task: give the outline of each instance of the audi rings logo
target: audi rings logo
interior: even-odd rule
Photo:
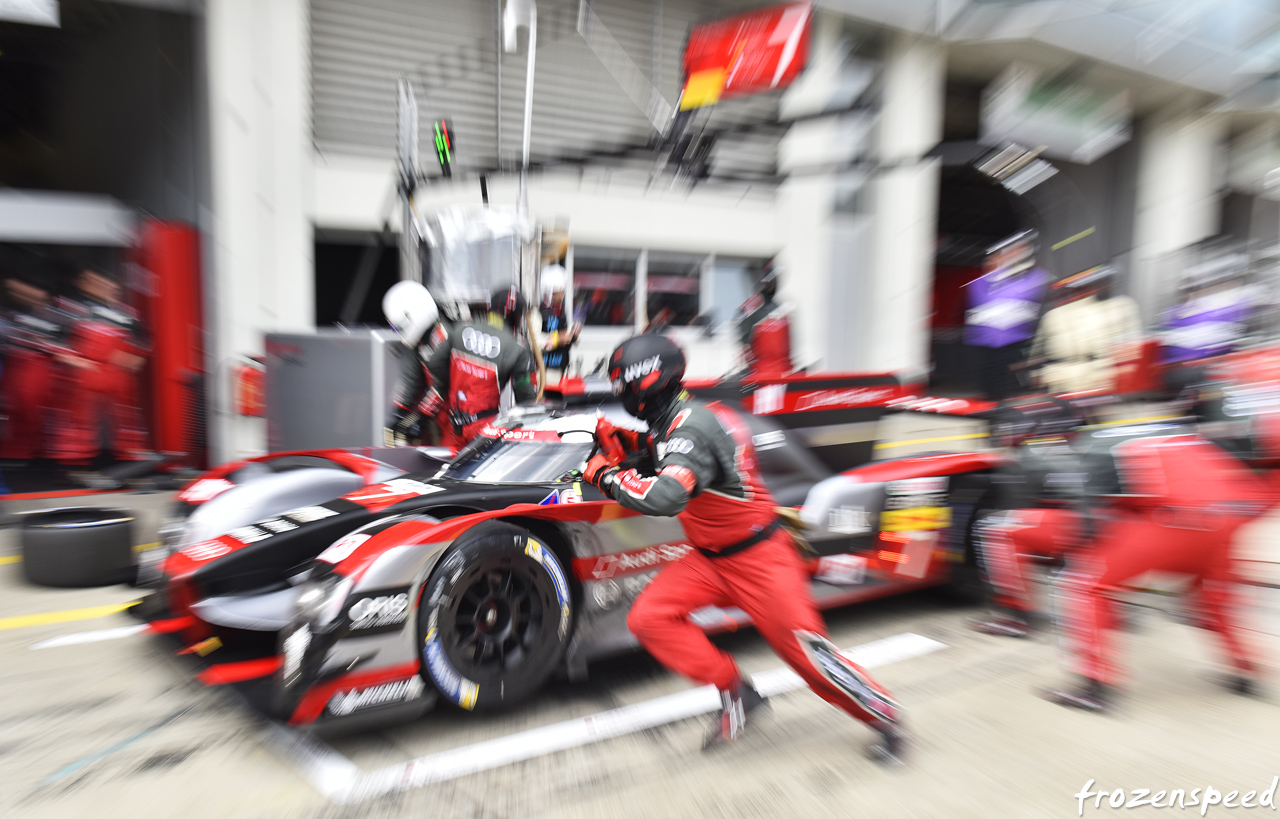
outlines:
[[[220,557],[232,551],[231,547],[217,540],[209,540],[184,548],[181,553],[193,561],[204,562]]]
[[[408,593],[362,598],[351,605],[348,613],[352,630],[364,630],[397,625],[405,621],[408,609]]]
[[[463,344],[466,349],[485,358],[495,358],[500,354],[501,342],[499,338],[479,331],[472,327],[465,327],[462,333]]]

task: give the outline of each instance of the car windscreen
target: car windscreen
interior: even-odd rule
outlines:
[[[484,483],[535,483],[550,482],[562,478],[567,479],[569,471],[583,469],[593,444],[539,441],[494,440],[486,446],[468,446],[447,468],[442,477]]]

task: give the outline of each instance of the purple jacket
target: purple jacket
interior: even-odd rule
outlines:
[[[967,308],[966,313],[965,342],[970,345],[996,348],[1031,339],[1035,332],[1041,305],[1050,277],[1042,268],[1034,267],[1019,274],[999,278],[1002,271],[993,271],[969,283],[966,287]]]
[[[1254,306],[1254,291],[1250,288],[1239,288],[1187,301],[1168,309],[1164,316],[1164,329],[1162,333],[1163,360],[1170,363],[1226,353],[1244,333],[1249,316]]]

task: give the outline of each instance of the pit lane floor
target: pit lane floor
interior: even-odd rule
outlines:
[[[1034,697],[1032,688],[1064,679],[1054,636],[1022,641],[977,635],[963,625],[967,611],[927,592],[828,613],[833,639],[844,648],[909,633],[945,644],[946,648],[885,664],[873,673],[902,700],[918,738],[908,767],[885,770],[864,756],[871,733],[803,689],[774,697],[773,713],[734,747],[706,755],[697,751],[707,717],[683,720],[481,772],[348,804],[333,803],[312,784],[318,773],[287,752],[270,728],[246,713],[233,696],[192,682],[188,666],[147,635],[32,649],[56,637],[131,626],[125,614],[0,629],[0,815],[19,817],[322,817],[387,816],[496,817],[902,816],[1078,816],[1075,794],[1091,778],[1093,789],[1267,789],[1280,773],[1280,675],[1276,675],[1280,589],[1251,588],[1249,619],[1268,669],[1269,689],[1262,700],[1227,694],[1209,679],[1218,655],[1210,638],[1162,612],[1174,599],[1143,594],[1133,633],[1125,637],[1131,692],[1115,716],[1101,717],[1063,710]],[[445,706],[409,726],[329,743],[319,757],[368,772],[514,733],[686,691],[692,687],[637,653],[595,665],[585,684],[554,683],[532,704],[500,714],[470,714]],[[26,586],[17,564],[0,565],[0,618],[118,605],[138,596],[134,589],[50,590]],[[753,631],[722,638],[750,673],[780,665]],[[1280,518],[1272,518],[1253,534],[1258,543],[1280,543]],[[0,557],[16,553],[16,532],[0,532]]]

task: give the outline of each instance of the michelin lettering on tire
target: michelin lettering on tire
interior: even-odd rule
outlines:
[[[524,550],[526,554],[546,569],[552,580],[560,607],[560,621],[558,631],[559,638],[563,640],[566,635],[571,615],[570,599],[566,580],[557,560],[553,555],[543,548],[541,544],[532,538],[528,538]]]
[[[424,661],[433,680],[441,692],[465,710],[474,710],[480,687],[476,683],[462,676],[451,664],[446,656],[440,640],[437,625],[440,606],[438,605],[431,610],[423,652]]]

